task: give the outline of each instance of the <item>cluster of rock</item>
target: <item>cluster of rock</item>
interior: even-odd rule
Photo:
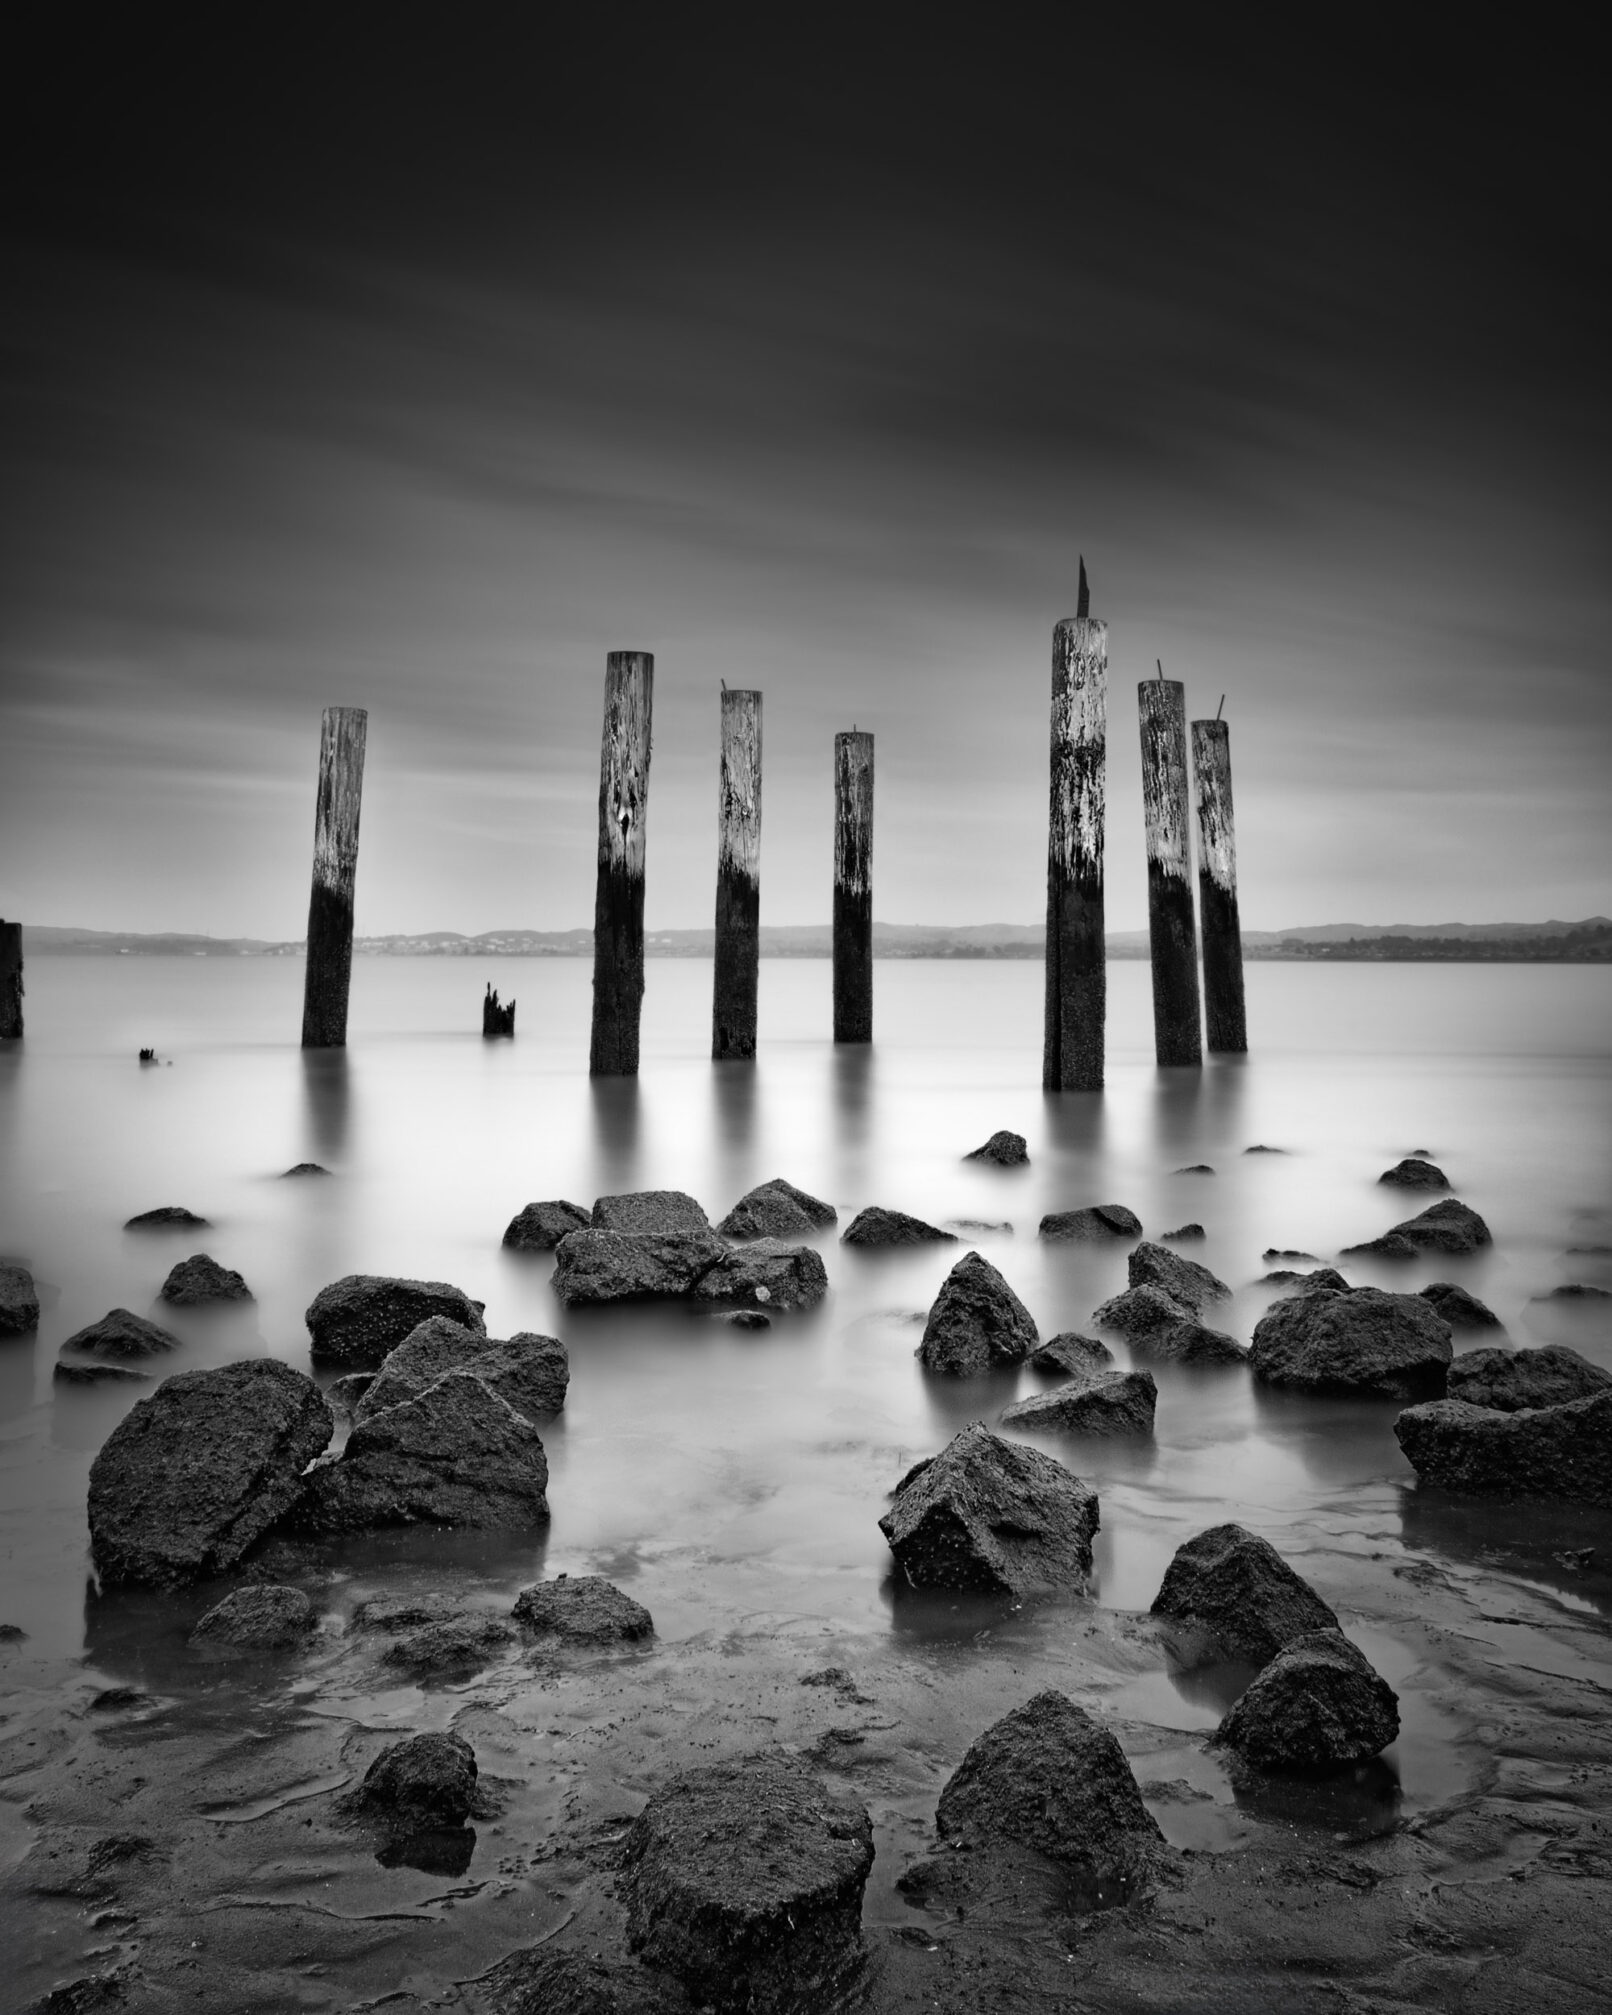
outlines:
[[[1231,1289],[1207,1268],[1157,1243],[1143,1241],[1127,1257],[1129,1287],[1094,1310],[1093,1321],[1126,1336],[1133,1351],[1161,1361],[1201,1364],[1237,1364],[1245,1362],[1248,1354],[1233,1336],[1208,1326],[1202,1318],[1205,1304],[1230,1298]]]
[[[1407,1408],[1394,1422],[1395,1438],[1422,1481],[1464,1495],[1553,1500],[1612,1508],[1612,1376],[1564,1346],[1527,1349],[1479,1348],[1453,1358],[1448,1375],[1448,1397]]]

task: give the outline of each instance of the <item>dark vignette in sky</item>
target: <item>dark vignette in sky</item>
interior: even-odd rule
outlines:
[[[0,585],[0,914],[53,923],[299,936],[305,911],[319,709],[340,701],[372,710],[358,893],[360,931],[574,926],[589,917],[604,652],[644,646],[658,657],[648,891],[652,927],[709,923],[714,877],[718,678],[766,692],[764,919],[820,922],[828,913],[832,733],[855,722],[878,736],[877,915],[896,921],[1035,921],[1043,903],[1049,642],[1084,551],[1111,635],[1110,923],[1144,920],[1134,686],[1160,656],[1200,714],[1228,695],[1247,923],[1578,917],[1609,904],[1606,191],[1589,48],[1463,50],[1405,39],[1324,50],[1139,19],[1128,31],[945,30],[916,12],[880,34],[799,16],[610,12],[594,24],[441,9],[213,17],[201,31],[137,12],[24,47],[5,184],[4,547]]]

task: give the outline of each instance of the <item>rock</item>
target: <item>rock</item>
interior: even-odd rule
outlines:
[[[1028,1361],[1032,1369],[1039,1372],[1081,1378],[1101,1375],[1114,1362],[1112,1350],[1102,1341],[1072,1332],[1063,1332],[1054,1336],[1032,1353]]]
[[[904,1213],[870,1205],[859,1212],[841,1236],[842,1243],[867,1246],[906,1245],[929,1242],[957,1242],[955,1234]]]
[[[1568,1347],[1552,1346],[1511,1350],[1487,1346],[1454,1356],[1448,1371],[1447,1397],[1473,1405],[1508,1412],[1567,1404],[1612,1387],[1612,1376]]]
[[[376,1374],[364,1372],[346,1374],[333,1381],[325,1390],[327,1402],[337,1417],[351,1419],[355,1417],[362,1399],[374,1382]]]
[[[1433,1250],[1453,1254],[1466,1254],[1492,1242],[1488,1228],[1479,1214],[1455,1198],[1447,1198],[1429,1206],[1416,1216],[1391,1228],[1384,1238],[1404,1240],[1416,1250]]]
[[[861,1914],[864,1885],[874,1857],[871,1823],[861,1802],[835,1792],[794,1756],[772,1752],[690,1770],[655,1791],[629,1831],[621,1885],[628,1907],[628,1941],[642,1960],[679,1978],[695,2000],[732,2015],[781,2015],[840,2006],[862,1967]]]
[[[1058,1461],[1040,1451],[1008,1443],[977,1422],[961,1431],[939,1455],[911,1469],[898,1486],[890,1511],[878,1521],[904,1577],[911,1586],[1024,1596],[1086,1588],[1091,1568],[1091,1541],[1100,1521],[1097,1494]]]
[[[105,1360],[136,1358],[166,1353],[179,1347],[179,1339],[165,1329],[123,1308],[111,1309],[105,1317],[70,1336],[61,1347],[63,1353],[76,1351]]]
[[[1232,1290],[1207,1268],[1155,1243],[1144,1241],[1127,1256],[1128,1280],[1132,1288],[1148,1285],[1158,1287],[1190,1310],[1199,1311],[1206,1301],[1230,1299]]]
[[[33,1277],[27,1268],[18,1264],[0,1262],[0,1335],[24,1334],[38,1327],[40,1307]]]
[[[1141,1221],[1125,1206],[1107,1204],[1047,1215],[1040,1220],[1039,1236],[1055,1240],[1098,1240],[1139,1237],[1142,1231]]]
[[[477,1979],[475,2007],[489,2015],[692,2015],[692,2005],[677,1984],[626,1959],[611,1959],[545,1943],[515,1951]]]
[[[628,1234],[590,1229],[570,1233],[559,1245],[552,1289],[563,1306],[591,1305],[626,1300],[680,1296],[690,1293],[708,1271],[729,1255],[731,1248],[711,1230],[662,1234]]]
[[[1382,1173],[1378,1179],[1379,1184],[1422,1189],[1447,1190],[1450,1186],[1443,1172],[1430,1161],[1417,1157],[1406,1157]]]
[[[53,1377],[57,1382],[86,1386],[119,1383],[152,1383],[151,1375],[125,1366],[105,1363],[76,1363],[58,1360],[53,1369]]]
[[[814,1221],[802,1207],[780,1189],[765,1187],[752,1191],[739,1200],[717,1227],[720,1234],[731,1239],[796,1238],[815,1229]]]
[[[1098,1307],[1093,1316],[1095,1322],[1127,1336],[1138,1336],[1167,1329],[1192,1318],[1194,1312],[1163,1288],[1149,1284],[1128,1288]]]
[[[1205,1239],[1207,1235],[1204,1227],[1196,1222],[1188,1222],[1179,1227],[1161,1234],[1162,1239],[1173,1241],[1190,1241],[1194,1242]]]
[[[774,1310],[810,1307],[821,1301],[827,1292],[827,1273],[821,1255],[811,1246],[790,1245],[778,1239],[764,1238],[727,1252],[699,1280],[693,1292],[699,1302],[758,1302]]]
[[[999,1166],[1014,1166],[1027,1164],[1029,1160],[1026,1140],[1022,1135],[999,1129],[982,1145],[964,1156],[966,1160],[984,1160]]]
[[[417,1523],[496,1529],[521,1528],[547,1522],[547,1462],[538,1430],[469,1370],[450,1371],[421,1394],[358,1421],[339,1457],[318,1466],[310,1475],[292,1526],[305,1534],[350,1531]]]
[[[357,1605],[352,1613],[351,1626],[357,1630],[377,1630],[392,1634],[419,1629],[431,1624],[464,1620],[467,1613],[460,1601],[442,1594],[427,1593],[371,1597]]]
[[[301,1499],[304,1469],[328,1444],[334,1427],[330,1412],[314,1382],[277,1360],[265,1358],[168,1377],[116,1426],[91,1467],[87,1501],[92,1553],[103,1583],[144,1583],[168,1587],[227,1570]]]
[[[1397,1737],[1400,1727],[1397,1696],[1354,1645],[1335,1628],[1325,1628],[1292,1640],[1259,1672],[1223,1720],[1214,1739],[1251,1766],[1277,1775],[1326,1777],[1374,1757]]]
[[[1040,1338],[1031,1315],[998,1270],[976,1252],[968,1252],[952,1269],[931,1306],[917,1355],[927,1369],[953,1375],[969,1375],[1024,1361]]]
[[[511,1221],[503,1234],[502,1243],[505,1247],[520,1250],[544,1251],[553,1249],[570,1232],[588,1227],[591,1221],[589,1212],[583,1207],[563,1199],[529,1202]]]
[[[378,1816],[416,1828],[458,1827],[472,1814],[479,1772],[471,1745],[455,1734],[430,1732],[389,1745],[374,1759],[365,1775],[359,1795],[362,1805]]]
[[[802,1190],[781,1178],[774,1178],[747,1193],[747,1199],[757,1197],[766,1192],[777,1192],[801,1209],[815,1228],[822,1229],[831,1227],[837,1223],[838,1215],[834,1206]]]
[[[1612,1299],[1612,1290],[1599,1285],[1576,1282],[1555,1285],[1545,1296],[1533,1298],[1548,1300],[1571,1299]]]
[[[305,1313],[314,1362],[354,1369],[373,1370],[424,1321],[439,1315],[468,1328],[483,1330],[482,1307],[449,1283],[355,1274],[345,1276],[323,1288]]]
[[[316,1626],[311,1602],[304,1592],[288,1586],[256,1585],[236,1590],[202,1615],[188,1639],[192,1646],[249,1650],[290,1648],[303,1642]]]
[[[1274,1303],[1256,1325],[1250,1346],[1254,1375],[1269,1384],[1317,1393],[1344,1391],[1408,1399],[1442,1394],[1452,1353],[1450,1328],[1422,1297],[1362,1287],[1342,1292],[1317,1287]]]
[[[1612,1391],[1603,1390],[1586,1398],[1544,1408],[1502,1412],[1451,1398],[1412,1406],[1400,1414],[1393,1425],[1396,1438],[1421,1480],[1462,1495],[1527,1498],[1612,1507]]]
[[[1359,1257],[1367,1256],[1397,1260],[1409,1260],[1419,1257],[1419,1248],[1412,1241],[1396,1232],[1388,1232],[1376,1238],[1341,1249],[1340,1256]]]
[[[1106,1375],[1087,1382],[1076,1381],[1011,1404],[999,1416],[1000,1424],[1028,1431],[1055,1431],[1101,1435],[1145,1435],[1153,1432],[1157,1390],[1154,1378],[1144,1370]]]
[[[1284,1269],[1277,1269],[1262,1276],[1259,1284],[1283,1284],[1292,1286],[1301,1291],[1311,1291],[1322,1288],[1342,1292],[1350,1291],[1349,1284],[1342,1274],[1330,1267],[1319,1267],[1307,1272]]]
[[[768,1330],[772,1325],[770,1317],[760,1309],[740,1309],[732,1311],[718,1311],[711,1319],[731,1327],[747,1330]]]
[[[654,1633],[650,1612],[603,1577],[563,1575],[525,1588],[516,1599],[513,1614],[520,1626],[533,1636],[583,1644],[642,1641]]]
[[[1427,1301],[1441,1318],[1453,1327],[1501,1328],[1499,1318],[1480,1300],[1458,1284],[1440,1282],[1430,1284],[1419,1290],[1420,1297]]]
[[[702,1206],[686,1193],[670,1190],[652,1190],[599,1197],[593,1205],[591,1224],[594,1229],[621,1233],[664,1235],[670,1233],[711,1231],[710,1222]]]
[[[123,1228],[130,1231],[173,1228],[189,1226],[210,1227],[210,1220],[182,1206],[170,1205],[155,1208],[136,1215],[126,1221]]]
[[[186,1306],[225,1301],[254,1299],[243,1278],[238,1272],[222,1266],[205,1253],[198,1253],[174,1265],[159,1291],[161,1299],[175,1305]]]
[[[1146,1284],[1125,1290],[1094,1310],[1093,1321],[1127,1335],[1134,1352],[1144,1353],[1157,1361],[1207,1364],[1244,1362],[1249,1355],[1233,1336],[1204,1326],[1196,1312],[1156,1285]]]
[[[1262,1260],[1267,1263],[1278,1260],[1315,1262],[1317,1256],[1309,1252],[1296,1249],[1285,1249],[1267,1248],[1262,1254]]]
[[[955,1218],[947,1221],[946,1228],[962,1235],[1012,1235],[1014,1228],[1012,1221],[994,1221],[971,1218]]]
[[[935,1813],[938,1833],[976,1847],[1006,1842],[1028,1847],[1071,1868],[1106,1901],[1105,1891],[1127,1892],[1170,1859],[1164,1837],[1145,1805],[1132,1771],[1115,1737],[1063,1694],[1048,1688],[991,1726],[973,1742],[941,1792]]]
[[[1261,1154],[1284,1155],[1289,1151],[1278,1147],[1258,1143],[1246,1147],[1243,1151],[1246,1155]]]
[[[420,1394],[450,1370],[470,1367],[490,1341],[479,1326],[472,1328],[442,1316],[433,1316],[420,1324],[387,1354],[355,1410],[355,1418],[361,1420]]]
[[[416,1679],[461,1677],[488,1665],[514,1641],[514,1633],[496,1617],[463,1615],[428,1623],[416,1629],[396,1635],[381,1653],[383,1663],[399,1668]]]
[[[328,1176],[331,1172],[323,1166],[315,1162],[305,1161],[294,1165],[282,1172],[282,1179]]]
[[[1185,1166],[1175,1171],[1175,1174],[1214,1175],[1215,1171],[1211,1165],[1203,1164],[1194,1164]]]
[[[473,1361],[474,1374],[527,1419],[551,1416],[564,1409],[569,1380],[569,1355],[561,1340],[537,1333],[518,1332],[507,1339],[492,1339]]]
[[[1234,1659],[1264,1665],[1288,1644],[1311,1633],[1338,1629],[1337,1615],[1267,1542],[1234,1522],[1204,1530],[1177,1549],[1150,1610],[1177,1628],[1176,1639],[1194,1654],[1193,1663],[1206,1658]]]

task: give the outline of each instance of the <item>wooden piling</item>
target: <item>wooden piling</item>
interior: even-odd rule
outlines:
[[[1198,885],[1208,1049],[1213,1053],[1247,1053],[1243,967],[1238,900],[1228,723],[1218,717],[1192,722],[1192,746],[1199,844]]]
[[[871,880],[874,803],[874,736],[867,731],[849,731],[835,736],[835,839],[832,948],[833,1040],[837,1043],[871,1043],[873,1031],[873,969]]]
[[[1046,923],[1043,1088],[1049,1090],[1094,1090],[1103,1088],[1106,999],[1104,888],[1107,644],[1106,624],[1089,616],[1089,589],[1082,560],[1077,614],[1054,625],[1052,655],[1047,919]]]
[[[331,707],[323,714],[301,1042],[304,1048],[345,1046],[353,939],[354,895],[368,710],[354,707]]]
[[[752,1060],[756,1054],[759,963],[759,870],[762,769],[762,694],[754,690],[730,690],[723,686],[720,703],[720,756],[712,1032],[712,1057],[718,1060]]]
[[[1142,682],[1138,687],[1156,1059],[1159,1066],[1198,1066],[1202,1061],[1196,930],[1191,882],[1190,820],[1184,686],[1159,678]]]
[[[24,993],[22,927],[19,922],[0,919],[0,1039],[20,1039],[24,1033],[23,997]]]
[[[644,906],[647,800],[651,746],[653,655],[642,650],[608,653],[601,751],[590,1076],[636,1075],[639,1067],[640,1023],[644,978]]]
[[[513,997],[506,1003],[501,1003],[498,991],[488,982],[484,996],[482,1033],[484,1037],[512,1037],[515,1032],[516,1001]]]

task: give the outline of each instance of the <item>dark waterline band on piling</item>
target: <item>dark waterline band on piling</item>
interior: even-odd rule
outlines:
[[[762,768],[762,694],[754,690],[724,689],[721,693],[718,849],[713,982],[712,1057],[719,1060],[752,1060],[756,1055],[759,966],[759,868]]]
[[[351,972],[356,870],[368,711],[357,707],[331,707],[323,714],[301,1042],[304,1048],[337,1047],[345,1045]]]
[[[1191,882],[1190,827],[1184,686],[1161,677],[1138,686],[1156,1060],[1160,1066],[1198,1066],[1203,1062],[1196,931]]]
[[[1083,561],[1078,614],[1055,625],[1052,650],[1047,920],[1046,924],[1043,1088],[1047,1090],[1094,1090],[1103,1088],[1106,1005],[1104,890],[1107,624],[1091,618]]]
[[[22,1038],[24,1031],[23,997],[24,993],[22,931],[21,922],[0,920],[0,1039]]]
[[[1228,724],[1219,717],[1192,722],[1192,743],[1199,844],[1198,882],[1207,1044],[1211,1053],[1244,1054],[1247,1050],[1244,981],[1237,886],[1232,787]]]
[[[600,771],[598,855],[594,933],[593,1004],[589,1070],[591,1075],[636,1075],[639,1067],[640,1024],[644,977],[644,909],[647,797],[651,744],[653,655],[641,650],[608,653]]]
[[[835,735],[835,848],[832,937],[833,1036],[835,1043],[870,1043],[873,1035],[873,972],[871,872],[873,839],[874,739],[870,732],[852,731]]]

